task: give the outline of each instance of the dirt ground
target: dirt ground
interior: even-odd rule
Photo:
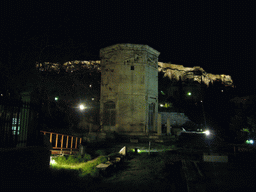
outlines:
[[[25,178],[13,178],[13,180],[4,181],[4,187],[1,191],[61,191],[102,191],[100,192],[109,191],[150,191],[186,191],[186,186],[185,179],[182,173],[180,158],[177,154],[164,155],[160,153],[153,153],[149,156],[148,153],[137,154],[134,153],[127,155],[123,162],[109,170],[103,177],[93,179],[87,178],[79,179],[69,172],[64,170],[60,171],[48,172],[43,173],[40,177],[32,174]]]
[[[185,179],[182,174],[181,163],[179,160],[180,158],[175,154],[168,158],[158,154],[154,153],[150,155],[146,153],[142,154],[137,154],[129,155],[123,163],[116,169],[101,181],[96,187],[94,185],[92,188],[93,191],[160,191],[186,191]]]

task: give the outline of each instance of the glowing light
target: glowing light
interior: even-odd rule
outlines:
[[[94,100],[94,98],[91,99]]]
[[[80,110],[84,110],[86,107],[82,104],[79,105]]]
[[[208,130],[207,129],[204,133],[207,135],[210,135],[210,131]]]
[[[252,140],[246,140],[246,143],[249,144],[253,144],[255,142]]]
[[[191,96],[191,92],[188,92],[187,95]]]
[[[59,99],[59,97],[55,97],[55,101],[58,101]]]
[[[51,157],[53,156],[50,156],[50,160],[49,164],[52,165],[56,164],[56,161]]]
[[[164,107],[164,105],[162,104],[160,104],[160,107]]]

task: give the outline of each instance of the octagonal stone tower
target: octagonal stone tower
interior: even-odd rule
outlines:
[[[101,64],[101,72],[102,76],[101,83],[101,97],[100,101],[101,123],[103,131],[115,132],[125,134],[142,134],[156,131],[156,115],[158,111],[158,56],[161,53],[146,45],[132,44],[117,44],[112,46],[107,47],[100,50]]]

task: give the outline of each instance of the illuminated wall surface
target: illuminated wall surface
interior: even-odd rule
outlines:
[[[153,112],[157,113],[158,99],[158,57],[160,53],[146,45],[122,44],[118,44],[100,50],[101,64],[101,72],[102,76],[101,83],[101,113],[103,114],[102,125],[104,126],[104,130],[108,131],[127,132],[146,132],[150,130],[154,131],[155,127],[151,124],[154,122]]]

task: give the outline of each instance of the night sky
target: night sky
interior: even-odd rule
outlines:
[[[255,76],[256,70],[255,33],[255,1],[251,0],[243,1],[199,1],[174,1],[117,1],[109,3],[113,1],[92,1],[95,3],[81,3],[77,4],[72,1],[57,1],[49,1],[52,3],[41,3],[37,0],[30,3],[23,1],[12,3],[8,1],[0,1],[0,19],[1,23],[0,41],[1,45],[0,60],[2,66],[8,65],[17,66],[22,70],[33,66],[35,61],[42,61],[63,62],[70,59],[93,60],[99,59],[99,49],[118,43],[146,44],[160,52],[159,61],[164,62],[170,62],[174,64],[181,64],[187,67],[200,66],[210,73],[231,75],[240,95],[256,94],[256,80]]]

